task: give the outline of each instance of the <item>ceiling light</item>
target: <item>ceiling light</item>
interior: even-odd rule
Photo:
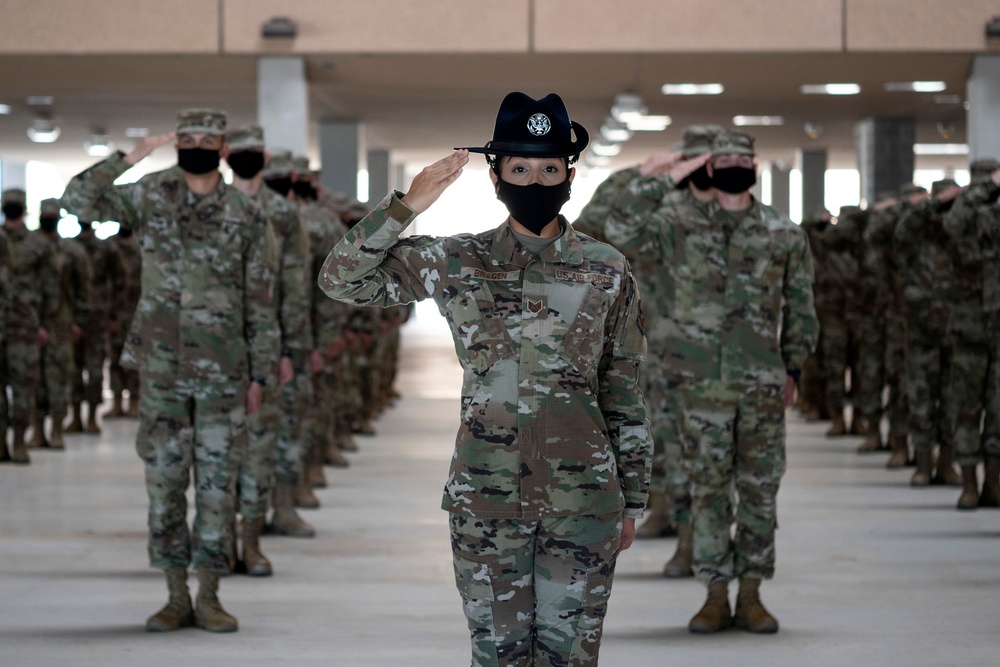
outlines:
[[[950,94],[945,95],[934,95],[933,100],[936,104],[953,104],[957,105],[962,103],[962,98],[960,95]]]
[[[261,36],[264,38],[294,38],[297,34],[297,24],[288,17],[280,16],[274,16],[262,25],[261,30]]]
[[[812,84],[802,85],[800,89],[802,94],[821,94],[842,96],[847,95],[855,95],[860,93],[861,89],[859,85],[854,83],[831,83],[829,84]]]
[[[30,106],[50,106],[54,104],[54,97],[50,96],[29,96],[25,102]]]
[[[142,127],[130,127],[125,130],[125,136],[129,138],[143,138],[149,135],[149,129]]]
[[[600,129],[600,134],[606,141],[618,143],[627,141],[631,138],[633,134],[624,123],[615,120],[614,118],[608,117]]]
[[[10,114],[12,110],[10,106],[6,104],[0,104],[0,115],[8,115]]]
[[[784,118],[781,116],[752,116],[741,115],[733,117],[732,121],[734,125],[739,127],[750,126],[780,126],[784,124]]]
[[[672,122],[671,117],[666,115],[648,115],[630,119],[626,123],[627,128],[632,131],[664,131]]]
[[[913,146],[914,155],[966,155],[970,152],[968,144],[926,143],[922,144],[918,143]]]
[[[37,117],[28,129],[27,134],[30,140],[37,143],[52,143],[56,141],[61,133],[61,129],[51,118],[41,117]]]
[[[102,131],[94,131],[88,139],[84,143],[84,148],[87,154],[93,157],[108,157],[114,152],[115,146],[113,142],[109,139],[107,134]]]
[[[884,85],[884,89],[888,92],[906,92],[935,93],[944,91],[948,85],[943,81],[914,81],[912,82],[889,82]]]
[[[681,84],[664,84],[661,89],[663,95],[718,95],[723,93],[724,89],[723,85],[719,83],[699,84],[687,83]]]
[[[595,155],[603,157],[614,157],[621,153],[622,147],[620,143],[614,143],[602,141],[596,141],[591,145],[591,149]]]
[[[613,106],[611,108],[611,116],[616,120],[622,122],[627,122],[631,119],[637,118],[642,116],[647,113],[647,108],[643,104],[642,98],[639,95],[630,93],[624,93],[616,96]]]
[[[604,156],[600,156],[592,152],[586,155],[584,159],[585,164],[591,167],[606,167],[611,165],[612,161],[611,157]]]

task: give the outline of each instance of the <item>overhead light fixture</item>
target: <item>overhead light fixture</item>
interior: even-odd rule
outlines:
[[[913,144],[913,150],[915,155],[936,156],[966,155],[970,152],[968,144],[925,143]]]
[[[108,157],[114,152],[115,146],[106,133],[102,130],[95,130],[91,135],[84,143],[84,148],[87,154],[93,157]]]
[[[804,133],[811,139],[818,139],[823,133],[824,129],[822,124],[817,122],[806,122],[804,125]]]
[[[616,96],[613,106],[611,108],[611,117],[620,122],[626,123],[630,120],[643,116],[647,113],[647,109],[643,104],[641,96],[630,93],[624,93]]]
[[[9,105],[5,104],[0,104],[0,115],[8,115],[11,113],[12,109]]]
[[[54,96],[30,96],[26,99],[26,103],[30,106],[52,106],[54,103]]]
[[[593,152],[589,152],[584,159],[585,164],[591,167],[605,167],[610,166],[612,162],[612,158],[607,156],[600,156]]]
[[[56,141],[61,133],[61,129],[51,118],[38,116],[32,123],[27,130],[27,134],[30,140],[37,143],[52,143]]]
[[[281,16],[277,16],[270,19],[261,26],[261,37],[269,39],[287,39],[297,37],[297,24],[288,17]]]
[[[697,84],[693,83],[683,83],[681,84],[664,84],[661,89],[663,95],[718,95],[724,93],[724,88],[723,84],[719,83]]]
[[[609,116],[599,130],[601,135],[607,142],[619,143],[627,141],[632,137],[633,133],[625,124],[610,117]]]
[[[125,130],[125,136],[129,138],[143,138],[149,135],[149,129],[144,127],[130,127]]]
[[[853,83],[831,83],[827,84],[812,84],[802,85],[800,89],[802,94],[820,94],[840,96],[856,95],[860,93],[861,89],[860,85]]]
[[[672,122],[671,117],[666,115],[647,115],[629,119],[626,123],[626,127],[631,131],[664,131]]]
[[[591,145],[591,149],[595,155],[603,157],[614,157],[621,153],[622,147],[620,143],[615,143],[597,140]]]
[[[947,87],[946,81],[913,81],[911,82],[889,82],[884,85],[884,89],[888,92],[907,92],[930,93],[936,93],[944,91]]]
[[[780,126],[784,124],[784,118],[781,116],[757,116],[739,115],[732,118],[733,125],[740,127],[749,126]]]
[[[962,103],[962,98],[960,95],[950,94],[945,95],[934,95],[933,100],[936,104],[951,104],[956,105]]]

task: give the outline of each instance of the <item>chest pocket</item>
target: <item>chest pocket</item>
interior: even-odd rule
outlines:
[[[227,282],[234,281],[239,285],[242,281],[243,260],[242,255],[242,238],[240,232],[240,225],[251,223],[228,219],[205,221],[204,226],[205,238],[195,240],[199,247],[195,252],[204,253],[210,265],[214,275]]]
[[[442,310],[451,327],[455,341],[456,351],[463,366],[481,375],[501,359],[512,358],[515,354],[510,337],[502,318],[497,311],[493,296],[487,284],[481,284],[460,293],[449,301]]]
[[[563,338],[559,353],[574,365],[582,373],[596,368],[604,349],[604,321],[610,305],[610,295],[602,289],[589,285],[576,315]]]

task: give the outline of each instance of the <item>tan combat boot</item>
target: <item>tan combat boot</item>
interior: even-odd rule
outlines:
[[[84,432],[88,434],[100,434],[101,430],[97,424],[97,412],[98,404],[92,402],[88,402],[87,415],[86,413],[85,427]]]
[[[345,423],[340,423],[335,426],[335,438],[338,446],[342,451],[349,452],[357,452],[359,449],[358,445],[351,432],[349,424]]]
[[[847,434],[847,429],[844,418],[841,414],[835,414],[832,420],[833,422],[831,427],[826,433],[826,437],[833,437],[842,436]]]
[[[977,465],[961,466],[961,471],[963,486],[957,505],[957,509],[962,510],[973,510],[977,508],[979,504],[979,492],[977,476]]]
[[[70,423],[64,427],[64,433],[70,434],[83,433],[83,426],[81,416],[81,404],[78,402],[74,402],[72,406]]]
[[[304,538],[310,538],[315,537],[315,529],[298,515],[294,503],[295,485],[276,483],[274,489],[273,499],[274,508],[268,529],[270,534]]]
[[[867,420],[859,416],[853,416],[849,431],[851,435],[865,436],[868,435],[869,431]]]
[[[984,480],[978,503],[978,507],[1000,507],[1000,457],[991,456],[987,456],[985,460],[985,473]]]
[[[49,443],[46,439],[44,429],[44,415],[40,410],[36,409],[33,416],[31,425],[32,433],[31,439],[25,444],[30,448],[49,447]]]
[[[219,581],[219,574],[207,569],[198,569],[199,589],[195,604],[194,615],[195,625],[210,632],[221,633],[238,631],[238,622],[236,618],[226,612],[222,606],[217,596]]]
[[[859,453],[872,453],[885,450],[886,446],[883,441],[880,430],[875,430],[869,432],[864,442],[858,446],[857,451]]]
[[[692,564],[693,560],[693,529],[691,523],[678,523],[677,528],[678,541],[675,553],[671,559],[664,565],[663,576],[667,578],[684,578],[693,576]]]
[[[325,450],[324,460],[326,464],[338,468],[346,468],[350,466],[348,459],[344,455],[337,443],[332,441],[326,445]]]
[[[666,494],[650,492],[647,507],[649,515],[643,523],[637,528],[635,538],[640,539],[645,539],[665,537],[672,529],[671,513]]]
[[[26,426],[15,426],[13,430],[12,454],[11,461],[17,464],[30,464],[30,459],[25,441]]]
[[[301,481],[294,489],[294,506],[298,508],[311,509],[317,509],[322,505],[314,492],[312,486]]]
[[[710,584],[708,588],[707,599],[703,606],[699,611],[689,622],[688,628],[691,633],[702,634],[714,633],[733,626],[733,619],[728,598],[728,582],[724,581]]]
[[[737,627],[753,633],[766,634],[772,634],[777,632],[779,628],[778,620],[773,617],[761,603],[759,596],[760,579],[741,578],[734,616],[734,623]]]
[[[931,480],[932,485],[962,486],[962,479],[958,472],[956,472],[953,462],[954,460],[953,455],[954,451],[950,446],[941,445],[935,468],[935,472]]]
[[[264,517],[254,519],[244,519],[242,529],[242,546],[243,564],[247,575],[260,577],[272,575],[272,565],[260,550],[259,539],[264,523]]]
[[[173,567],[165,570],[169,596],[168,603],[158,612],[149,618],[146,623],[146,631],[151,632],[164,632],[173,631],[183,627],[188,627],[194,625],[194,615],[187,585],[187,569],[180,567]]]
[[[52,449],[56,449],[60,450],[65,449],[65,442],[63,438],[63,427],[62,423],[63,417],[57,417],[53,414],[52,421],[52,431],[49,441],[49,445]]]
[[[890,446],[892,453],[886,464],[887,468],[893,469],[905,467],[910,463],[909,445],[907,436],[902,436],[894,435],[889,438]]]
[[[123,410],[123,399],[122,394],[116,392],[113,397],[113,402],[112,407],[109,412],[105,413],[104,417],[105,419],[112,418],[119,418],[124,416],[125,414]]]
[[[918,450],[915,452],[916,466],[916,470],[913,475],[910,482],[911,486],[920,487],[929,486],[933,467],[933,452],[930,450]]]

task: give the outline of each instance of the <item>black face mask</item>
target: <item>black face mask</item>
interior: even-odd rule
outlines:
[[[127,239],[133,236],[133,232],[132,228],[120,227],[118,234],[122,239]]]
[[[707,191],[713,187],[712,178],[708,173],[707,165],[704,165],[689,176],[690,183],[700,190]]]
[[[315,200],[317,197],[317,192],[315,187],[309,182],[300,180],[293,183],[292,188],[297,198],[308,200]]]
[[[44,217],[40,217],[39,220],[40,229],[44,232],[48,233],[52,233],[56,231],[60,219],[57,217],[48,216]]]
[[[6,219],[20,219],[24,214],[25,209],[23,204],[15,202],[10,202],[2,206],[2,213]]]
[[[283,196],[287,196],[292,186],[290,177],[276,177],[265,179],[265,184],[274,191]]]
[[[562,207],[570,199],[570,181],[568,177],[562,184],[547,186],[536,183],[524,186],[514,185],[500,179],[497,184],[497,197],[506,207],[512,218],[536,235],[558,215]]]
[[[220,162],[220,151],[200,148],[183,148],[178,150],[178,164],[181,169],[189,174],[198,175],[206,174],[218,169]]]
[[[246,180],[254,178],[263,169],[264,163],[264,153],[261,151],[248,150],[232,153],[225,159],[235,174],[240,178]]]
[[[731,194],[739,194],[747,191],[757,182],[756,169],[740,167],[731,167],[729,168],[715,169],[711,179],[711,186],[723,192]]]

